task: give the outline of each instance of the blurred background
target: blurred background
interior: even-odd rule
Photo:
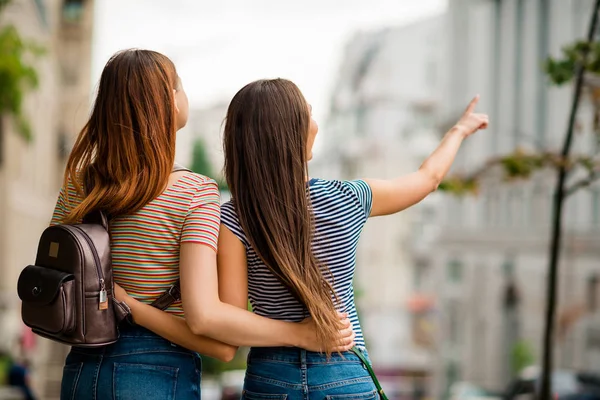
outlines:
[[[416,170],[475,94],[481,94],[479,110],[490,114],[491,128],[469,139],[462,148],[450,179],[424,202],[395,216],[370,220],[365,228],[359,250],[355,290],[370,355],[390,399],[464,399],[529,398],[537,384],[541,362],[552,204],[557,154],[562,146],[573,96],[573,63],[593,12],[594,0],[306,0],[299,2],[268,0],[196,1],[192,0],[0,0],[0,400],[25,398],[10,384],[27,370],[37,399],[57,400],[66,348],[33,335],[22,323],[15,283],[22,268],[34,261],[39,235],[50,220],[72,142],[86,121],[101,70],[111,54],[123,48],[138,47],[161,51],[174,60],[191,102],[190,121],[178,135],[177,161],[222,181],[221,126],[229,100],[242,85],[258,78],[284,77],[296,82],[312,106],[320,128],[310,175],[341,179],[372,177],[389,178]],[[595,185],[599,122],[600,41],[591,49],[597,63],[589,66],[576,122],[569,182],[576,184],[565,208],[554,345],[554,394],[564,396],[600,387],[600,320],[598,282],[600,271],[600,186]],[[243,350],[233,363],[225,364],[204,357],[203,399],[239,398],[245,364]],[[229,196],[223,183],[223,200]]]

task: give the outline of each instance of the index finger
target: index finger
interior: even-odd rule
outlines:
[[[478,103],[480,96],[478,95],[476,95],[471,101],[467,107],[464,114],[469,114],[473,113]]]

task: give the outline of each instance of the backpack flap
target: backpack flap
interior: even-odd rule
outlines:
[[[22,317],[25,324],[34,329],[53,334],[69,334],[74,328],[75,324],[74,295],[74,275],[53,269],[30,265],[25,268],[19,276],[17,289],[19,297],[22,301]]]
[[[74,279],[75,275],[48,268],[30,265],[23,270],[18,281],[18,296],[22,301],[42,305],[48,305],[56,299],[64,282],[69,281]]]

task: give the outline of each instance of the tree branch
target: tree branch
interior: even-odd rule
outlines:
[[[445,179],[439,187],[440,190],[462,195],[469,193],[476,193],[479,187],[479,183],[486,173],[493,168],[500,167],[504,175],[507,180],[526,179],[537,171],[549,168],[557,170],[563,168],[567,171],[571,171],[577,167],[580,167],[592,174],[593,170],[600,174],[600,164],[593,157],[581,155],[575,155],[565,158],[561,155],[554,152],[526,152],[520,149],[518,149],[512,153],[492,158],[477,169],[467,174],[454,174]]]
[[[564,196],[566,198],[575,193],[579,190],[589,186],[600,178],[600,170],[595,170],[590,172],[589,176],[576,182],[569,187],[565,189]]]

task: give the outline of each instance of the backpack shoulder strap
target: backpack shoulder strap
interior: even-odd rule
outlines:
[[[166,309],[175,302],[181,299],[180,282],[179,280],[172,286],[150,305],[161,310],[165,310]]]
[[[175,162],[173,168],[171,172],[173,173],[175,172],[179,172],[183,171],[192,172],[191,170]]]

